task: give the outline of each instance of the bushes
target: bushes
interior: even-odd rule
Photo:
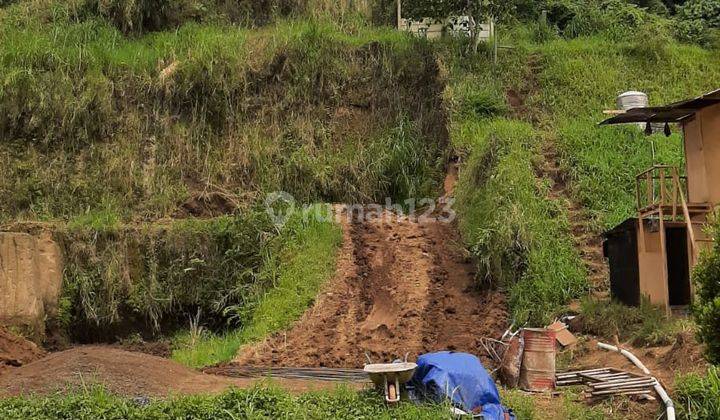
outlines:
[[[184,322],[187,315],[200,311],[212,327],[222,326],[229,315],[224,310],[231,305],[243,306],[253,301],[273,283],[259,276],[268,254],[272,251],[270,245],[273,229],[265,213],[249,212],[242,216],[221,218],[207,221],[191,220],[176,222],[166,226],[110,227],[99,230],[77,226],[54,234],[64,249],[66,264],[63,285],[63,306],[68,313],[61,313],[60,318],[71,333],[81,335],[74,338],[83,340],[113,337],[115,333],[122,334],[124,327],[146,325],[146,331],[158,331],[162,325]]]
[[[570,38],[601,34],[614,40],[618,41],[635,38],[634,31],[642,26],[651,25],[656,30],[662,29],[664,22],[661,18],[635,5],[619,0],[610,0],[574,1],[561,0],[548,3],[548,23],[555,24],[563,35]]]
[[[720,368],[716,367],[710,367],[705,377],[695,374],[680,377],[676,383],[676,393],[680,402],[676,405],[680,418],[695,419],[715,419],[720,418]]]
[[[716,0],[690,0],[680,7],[679,6],[677,17],[677,26],[676,30],[680,39],[687,42],[691,42],[706,46],[720,46],[720,1]]]
[[[267,24],[276,18],[304,13],[309,0],[71,0],[67,1],[51,0],[26,0],[25,4],[8,10],[9,14],[19,18],[26,23],[51,20],[57,23],[65,19],[74,23],[102,19],[126,35],[141,35],[149,32],[171,30],[192,22],[220,23],[224,22],[250,26]]]
[[[584,333],[592,334],[610,340],[616,336],[622,341],[631,341],[634,346],[662,346],[672,344],[680,327],[676,322],[667,319],[665,312],[646,301],[642,302],[640,307],[630,307],[620,303],[586,298],[581,303],[582,324]]]
[[[198,0],[181,0],[177,1],[165,0],[87,0],[85,7],[89,8],[88,14],[101,16],[106,19],[123,33],[141,33],[166,29],[178,26],[186,22],[199,20],[206,11],[206,5]]]
[[[716,364],[720,364],[720,229],[716,223],[713,230],[713,235],[715,242],[712,250],[704,253],[694,270],[693,279],[697,286],[697,295],[693,313],[699,328],[699,339],[706,345],[707,359]]]

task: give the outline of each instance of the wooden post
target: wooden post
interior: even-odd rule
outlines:
[[[665,203],[665,185],[666,181],[665,172],[665,168],[661,168],[660,171],[659,177],[660,187],[660,206],[663,206]]]
[[[498,37],[496,31],[495,22],[494,17],[491,17],[490,22],[490,29],[491,35],[493,38],[493,61],[496,66],[498,62]]]
[[[673,204],[672,220],[676,222],[677,216],[677,209],[678,195],[678,191],[681,187],[679,184],[678,170],[677,167],[673,167],[671,171],[673,182],[673,192],[672,196]]]
[[[686,220],[686,224],[689,238],[691,243],[691,270],[695,264],[697,260],[698,253],[697,246],[695,239],[695,234],[688,206],[682,189],[680,189],[679,192],[682,205],[683,209],[683,215]],[[676,183],[680,184],[679,176],[676,175]]]
[[[397,0],[397,29],[399,30],[403,29],[401,28],[402,22],[402,9],[401,0]]]
[[[661,256],[663,263],[662,284],[662,288],[664,295],[664,300],[666,316],[670,317],[671,313],[669,292],[668,277],[667,245],[663,210],[661,205],[659,208],[659,220]]]
[[[649,206],[655,204],[654,201],[654,183],[652,170],[646,173],[646,180],[647,184],[646,186],[647,202]]]

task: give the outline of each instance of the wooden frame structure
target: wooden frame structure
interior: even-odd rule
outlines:
[[[636,233],[637,255],[631,259],[637,266],[630,270],[614,269],[613,265],[628,264],[619,257],[611,258],[611,273],[633,272],[636,278],[611,278],[611,282],[638,281],[640,294],[649,299],[651,303],[663,306],[669,314],[673,306],[683,306],[691,303],[694,291],[689,274],[697,262],[700,251],[712,242],[703,229],[715,207],[720,205],[720,147],[720,89],[696,98],[661,107],[637,108],[622,112],[602,123],[603,125],[633,123],[679,123],[682,129],[684,140],[685,164],[684,173],[679,167],[664,165],[655,165],[636,176],[636,202],[637,212]]]

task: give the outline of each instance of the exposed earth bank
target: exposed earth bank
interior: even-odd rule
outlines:
[[[313,306],[290,330],[277,333],[259,344],[242,349],[234,363],[241,365],[270,366],[361,367],[369,358],[374,362],[389,362],[407,354],[412,361],[419,355],[431,351],[454,350],[480,354],[480,339],[484,337],[498,338],[508,326],[505,299],[500,292],[490,290],[478,291],[473,264],[467,256],[452,224],[437,220],[434,216],[423,220],[416,220],[387,211],[365,210],[362,216],[355,211],[349,223],[345,223],[346,239],[339,259],[337,272]],[[232,365],[209,371],[222,372]],[[349,217],[346,210],[341,217]]]

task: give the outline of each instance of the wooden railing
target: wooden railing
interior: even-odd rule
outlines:
[[[683,210],[683,200],[687,195],[687,176],[681,176],[678,168],[674,166],[664,165],[656,165],[636,176],[636,191],[637,209],[641,214],[661,207],[670,208],[669,216],[674,220],[679,216],[685,216],[681,213]]]
[[[656,165],[637,176],[636,181],[637,208],[641,218],[655,218],[660,221],[661,228],[664,222],[680,222],[685,224],[689,237],[692,249],[691,260],[694,265],[698,255],[697,235],[693,225],[698,224],[702,225],[704,221],[693,221],[691,212],[709,212],[711,208],[708,203],[688,203],[687,198],[687,177],[679,175],[679,169],[673,166],[661,165]]]

